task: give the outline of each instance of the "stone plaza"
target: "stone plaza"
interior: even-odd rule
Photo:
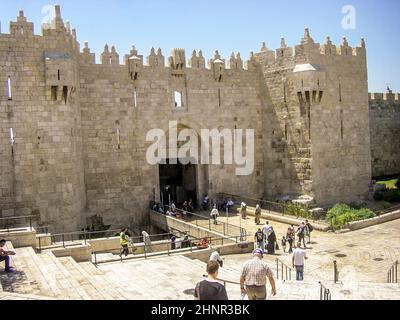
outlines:
[[[240,202],[236,202],[233,215],[218,217],[220,227],[213,227],[207,210],[187,220],[154,211],[154,204],[180,205],[190,198],[199,209],[206,194],[213,203],[222,194],[231,194],[244,201],[250,198],[277,204],[290,200],[299,201],[306,199],[307,209],[326,209],[337,203],[358,203],[371,200],[375,177],[400,174],[400,102],[398,93],[368,93],[367,43],[363,38],[354,48],[345,36],[337,46],[328,36],[323,44],[316,43],[307,27],[299,43],[291,48],[282,37],[280,49],[272,50],[265,43],[245,61],[239,52],[224,60],[217,49],[207,62],[203,50],[194,50],[188,55],[183,48],[173,48],[169,57],[165,57],[161,49],[152,48],[145,58],[135,46],[121,58],[115,46],[105,45],[98,64],[86,41],[81,48],[76,30],[62,19],[60,5],[55,5],[55,19],[49,24],[43,24],[41,35],[34,34],[34,27],[21,10],[15,22],[10,22],[10,32],[0,34],[0,220],[7,222],[0,234],[17,254],[11,260],[17,271],[11,275],[0,272],[0,299],[102,299],[106,300],[125,299],[193,299],[193,286],[204,277],[206,263],[213,249],[220,248],[226,263],[219,273],[231,299],[240,299],[239,281],[242,264],[251,257],[256,229],[253,216],[243,219],[235,211]],[[387,272],[400,257],[399,234],[400,209],[394,207],[386,221],[344,233],[315,230],[312,235],[304,282],[300,284],[290,279],[277,278],[279,300],[320,300],[320,282],[331,290],[332,299],[400,299],[399,283],[387,283]],[[230,150],[223,130],[254,130],[253,170],[245,175],[237,175],[237,165],[232,163],[181,163],[176,161],[184,140],[172,145],[171,138],[190,130],[196,137],[189,144],[199,148],[209,144],[200,133],[203,129],[220,131],[219,140],[213,142],[221,153]],[[118,258],[119,239],[115,231],[128,226],[135,237],[143,230],[164,235],[155,241],[152,253],[140,239],[137,252],[126,259]],[[159,147],[160,163],[150,164],[146,155],[153,142],[146,137],[153,129],[164,131],[168,137]],[[278,262],[290,268],[291,256],[279,250],[274,256],[264,257],[279,278]],[[181,236],[189,232],[190,246],[172,251],[168,236],[173,233]],[[271,218],[279,239],[285,234],[290,223]],[[213,241],[208,248],[200,249],[193,242],[208,237]],[[338,282],[333,279],[333,261],[337,261],[340,274]],[[89,238],[87,231],[104,232],[99,239]],[[299,225],[303,220],[292,218],[294,224]],[[274,216],[274,209],[263,210]]]

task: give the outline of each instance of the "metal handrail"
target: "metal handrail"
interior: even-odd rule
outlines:
[[[254,207],[258,203],[263,210],[271,211],[280,213],[285,214],[285,210],[287,206],[283,203],[270,201],[261,199],[257,199],[249,197],[242,196],[221,192],[223,193],[218,193],[218,198],[227,198],[236,199],[239,203],[244,200],[248,206],[249,202],[254,203]],[[264,207],[262,206],[265,205]]]
[[[175,241],[175,243],[189,243],[188,248],[187,246],[188,251],[193,252],[193,247],[198,247],[198,241],[202,239],[207,239],[208,248],[212,248],[214,242],[220,241],[222,246],[224,244],[224,240],[228,240],[233,241],[228,237],[205,237],[201,238],[191,237],[193,239]],[[106,250],[93,251],[91,255],[94,255],[94,264],[97,265],[97,254],[108,253],[115,251],[122,251],[121,246],[117,247],[119,248],[115,248]],[[155,244],[147,245],[146,243],[142,242],[144,246],[144,258],[146,259],[149,252],[148,248],[161,245],[159,243]],[[167,256],[174,252],[174,250],[181,250],[186,248],[177,248],[173,249],[167,246]],[[238,237],[236,237],[235,242],[238,243]],[[122,256],[120,256],[121,263],[123,260]]]
[[[247,233],[246,229],[229,223],[218,220],[219,225],[222,226],[222,232],[224,236],[229,235],[233,237],[240,236],[242,241],[245,241],[247,238]],[[183,215],[181,216],[185,219],[188,215],[196,217],[202,220],[208,220],[208,230],[213,231],[213,227],[212,220],[210,216],[207,216],[199,215],[195,213],[186,211],[182,209],[178,208],[175,210]],[[236,229],[238,232],[238,234],[233,234],[229,232],[229,229]],[[165,216],[166,212],[165,208],[171,209],[169,205],[164,205],[163,211]],[[158,214],[162,214],[162,213],[155,211],[151,208],[150,210]],[[163,206],[160,204],[154,203],[161,207]],[[198,226],[198,222],[196,219],[196,226]],[[214,231],[220,231],[215,228],[214,227]],[[172,218],[176,218],[177,217],[171,216]]]
[[[393,264],[389,270],[387,274],[387,282],[393,284],[398,283],[398,266],[399,262],[397,259]]]
[[[216,280],[224,283],[224,286],[225,288],[227,283],[236,285],[240,285],[240,282],[237,282],[229,280],[218,278],[216,278]],[[209,276],[205,274],[204,275],[203,273],[203,277],[206,278]]]
[[[6,228],[8,233],[10,232],[9,223],[10,219],[11,221],[16,220],[29,219],[29,227],[31,231],[32,229],[32,218],[37,218],[37,216],[33,215],[29,215],[25,216],[18,216],[8,217],[0,218],[0,222],[2,221],[6,221]]]
[[[66,244],[64,243],[69,240],[69,241],[74,242],[75,240],[79,241],[80,240],[84,241],[85,245],[87,244],[87,240],[95,239],[93,235],[106,233],[110,234],[118,233],[114,235],[103,236],[105,237],[103,238],[118,237],[121,230],[119,229],[111,229],[113,230],[93,231],[77,231],[65,233],[52,234],[50,235],[52,244],[58,243],[62,243],[62,245],[65,249]],[[38,249],[39,253],[42,249],[41,244],[41,238],[47,238],[49,235],[43,235],[41,236],[36,236],[39,240],[39,245]],[[154,238],[157,237],[166,236],[171,233],[163,233],[161,234],[153,234],[149,236]],[[136,236],[134,237],[130,237],[130,239],[143,239],[143,236]],[[55,241],[56,237],[61,237],[61,241]]]
[[[282,280],[287,280],[291,281],[292,277],[292,272],[296,271],[291,267],[287,265],[282,261],[280,259],[276,258],[276,271],[277,269],[276,276],[278,280],[279,278],[279,267],[281,267],[281,276]],[[285,269],[285,273],[284,271]]]
[[[331,294],[330,290],[325,287],[321,282],[319,282],[320,286],[320,300],[323,301],[330,301],[331,299]]]

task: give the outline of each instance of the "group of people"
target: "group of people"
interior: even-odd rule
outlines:
[[[247,294],[249,300],[265,300],[267,296],[266,283],[268,278],[272,288],[271,295],[275,296],[277,292],[272,270],[268,267],[267,263],[263,261],[264,252],[260,249],[256,249],[253,253],[253,258],[245,263],[242,269],[240,280],[240,289],[243,298]],[[219,268],[223,266],[223,261],[220,256],[220,251],[218,250],[211,254],[210,260],[208,261],[206,269],[208,278],[196,284],[194,295],[194,300],[229,300],[225,286],[218,282]]]
[[[266,262],[263,260],[264,254],[264,250],[258,248],[253,251],[253,258],[248,261],[243,265],[240,277],[240,290],[242,295],[242,299],[247,295],[249,300],[266,300],[267,296],[267,290],[266,285],[268,280],[271,286],[271,295],[275,296],[277,293],[273,272]],[[219,267],[223,267],[223,260],[220,255],[220,250],[218,249],[211,254],[206,269],[208,278],[196,284],[194,295],[194,300],[229,300],[225,286],[218,282]],[[292,264],[296,271],[296,280],[303,281],[304,261],[308,258],[305,250],[301,248],[299,243],[298,247],[293,251]]]
[[[298,243],[302,244],[306,250],[307,246],[306,245],[306,238],[308,245],[311,241],[311,232],[313,231],[313,227],[307,219],[304,223],[303,221],[296,230],[293,224],[287,228],[286,236],[282,236],[281,242],[282,248],[284,253],[286,253],[287,244],[289,244],[289,248],[288,253],[292,253],[295,246],[296,234],[298,238]],[[274,230],[272,226],[270,226],[267,220],[262,229],[260,227],[254,237],[257,248],[261,249],[265,251],[266,250],[268,254],[275,254],[275,250],[279,250],[279,246],[277,242],[277,237]]]
[[[129,248],[131,248],[133,254],[137,249],[133,242],[130,238],[131,236],[127,228],[122,228],[120,234],[119,233],[120,240],[120,244],[122,248],[119,255],[121,258],[123,254],[126,258],[129,254]],[[143,243],[144,243],[146,252],[151,252],[152,245],[151,241],[150,236],[146,231],[142,231]]]

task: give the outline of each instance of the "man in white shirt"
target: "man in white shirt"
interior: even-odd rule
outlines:
[[[209,261],[217,261],[219,264],[221,268],[223,265],[223,261],[221,257],[220,256],[220,251],[218,248],[216,251],[212,252],[211,256],[210,257]]]
[[[296,270],[296,280],[299,281],[303,281],[304,267],[304,260],[308,259],[307,255],[306,254],[306,250],[305,250],[301,248],[301,244],[302,243],[298,242],[297,248],[293,250],[292,264],[293,266]]]
[[[271,226],[269,225],[269,221],[266,221],[265,225],[263,227],[263,231],[262,229],[264,236],[264,244],[266,244],[267,242],[267,240],[271,230]],[[265,253],[265,248],[263,244],[263,249]]]

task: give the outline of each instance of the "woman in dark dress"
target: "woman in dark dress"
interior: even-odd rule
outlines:
[[[268,254],[275,254],[275,250],[276,236],[275,232],[271,226],[269,237],[268,235],[268,241],[267,250]]]

